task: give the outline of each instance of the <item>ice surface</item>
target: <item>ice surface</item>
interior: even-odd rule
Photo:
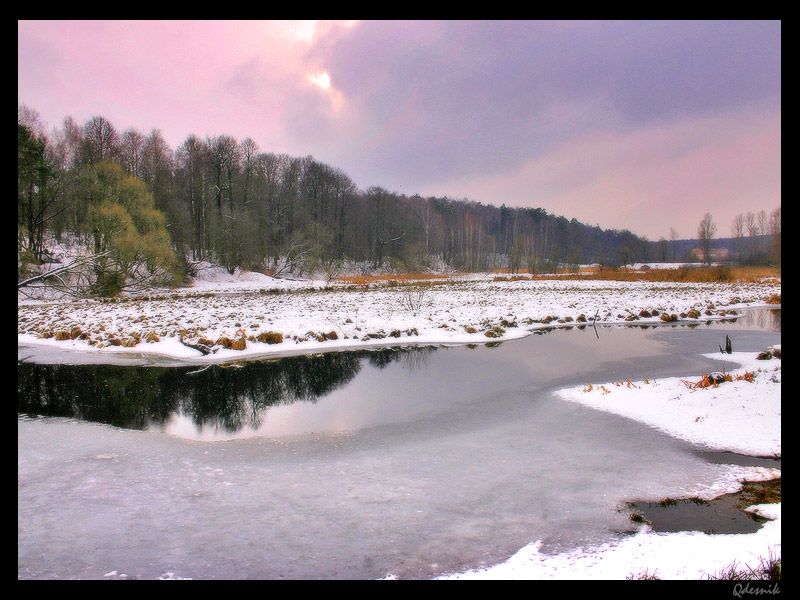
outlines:
[[[484,577],[623,577],[631,573],[604,567],[619,548],[650,547],[660,540],[673,552],[686,552],[662,536],[639,533],[620,506],[623,501],[722,493],[737,489],[740,480],[775,476],[765,469],[709,463],[688,450],[684,442],[642,422],[554,397],[550,374],[559,344],[597,340],[592,332],[555,332],[489,348],[454,348],[431,353],[425,365],[415,370],[393,363],[397,372],[387,379],[384,401],[389,408],[403,400],[400,389],[412,405],[418,392],[426,400],[392,418],[366,419],[339,429],[207,443],[151,432],[131,431],[61,419],[19,419],[19,577],[101,578],[112,570],[136,578],[157,578],[168,572],[180,578],[428,578],[455,572]],[[598,385],[602,374],[626,374],[637,381],[667,358],[699,368],[713,360],[694,355],[677,330],[671,335],[682,343],[656,343],[649,334],[627,349],[609,329],[601,331],[597,357],[580,357]],[[430,374],[451,375],[460,394],[431,407],[437,394]],[[463,355],[470,355],[496,375],[494,381],[472,388],[483,372],[468,379],[469,362]],[[696,572],[665,569],[679,558],[671,553],[668,560],[646,562],[663,575],[690,576]],[[586,375],[562,361],[559,380],[574,385]],[[512,555],[531,569],[507,571]],[[363,388],[381,396],[378,379]],[[690,332],[710,340],[718,333]],[[497,570],[478,573],[475,569],[494,565]],[[704,547],[699,536],[684,535]]]

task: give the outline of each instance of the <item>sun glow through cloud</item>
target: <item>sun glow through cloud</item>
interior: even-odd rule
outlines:
[[[344,99],[342,93],[332,86],[331,80],[329,75],[325,70],[307,75],[307,80],[324,91],[329,99],[331,107],[334,113],[339,113],[344,103]]]
[[[314,84],[325,90],[329,90],[331,87],[331,82],[330,77],[327,72],[317,73],[308,75],[309,81]]]

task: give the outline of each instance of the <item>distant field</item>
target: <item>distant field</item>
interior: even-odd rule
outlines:
[[[569,279],[582,280],[591,279],[612,281],[693,282],[701,283],[708,282],[741,282],[745,283],[756,282],[771,278],[781,278],[781,270],[776,267],[751,267],[723,266],[706,267],[694,266],[687,266],[663,268],[624,268],[580,267],[579,271],[560,270],[556,273],[530,275],[524,271],[514,275],[508,275],[508,280],[519,279]],[[498,280],[502,280],[502,275],[498,275]]]

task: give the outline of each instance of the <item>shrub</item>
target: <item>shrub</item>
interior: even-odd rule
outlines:
[[[259,334],[256,339],[261,343],[274,344],[278,344],[283,342],[283,335],[278,332],[267,331]]]
[[[500,326],[496,326],[486,331],[485,334],[486,337],[495,338],[501,337],[506,331]]]
[[[777,358],[781,358],[781,354],[780,349],[770,347],[765,350],[759,353],[756,358],[759,360],[769,360],[773,358],[773,357]]]
[[[215,344],[223,347],[227,349],[231,349],[233,345],[234,340],[228,337],[222,336],[216,340]]]

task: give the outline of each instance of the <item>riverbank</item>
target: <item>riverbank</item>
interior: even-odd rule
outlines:
[[[721,382],[713,383],[704,373],[657,380],[605,382],[558,390],[556,396],[565,400],[640,421],[704,448],[764,456],[781,456],[781,370],[780,345],[775,345],[766,353],[709,354],[705,356],[720,360]],[[488,568],[449,576],[444,579],[631,579],[644,578],[667,579],[701,579],[718,578],[733,567],[738,571],[760,568],[764,562],[781,556],[781,506],[779,502],[753,505],[745,509],[768,520],[757,532],[746,534],[714,534],[697,531],[658,533],[645,522],[636,534],[615,542],[554,555],[541,553],[542,541],[538,540],[522,548],[504,563]],[[764,481],[780,477],[780,470],[757,467],[750,470],[743,480]],[[704,498],[713,498],[720,493],[709,489]]]
[[[656,325],[668,323],[694,324],[734,317],[744,308],[774,306],[781,293],[780,282],[718,283],[512,279],[483,273],[403,283],[389,282],[367,285],[279,280],[255,273],[244,277],[196,281],[194,287],[108,301],[87,300],[52,303],[18,303],[18,343],[49,346],[64,350],[108,354],[133,352],[149,356],[163,356],[191,362],[214,362],[404,344],[481,343],[517,339],[537,330],[561,327],[619,324]]]

